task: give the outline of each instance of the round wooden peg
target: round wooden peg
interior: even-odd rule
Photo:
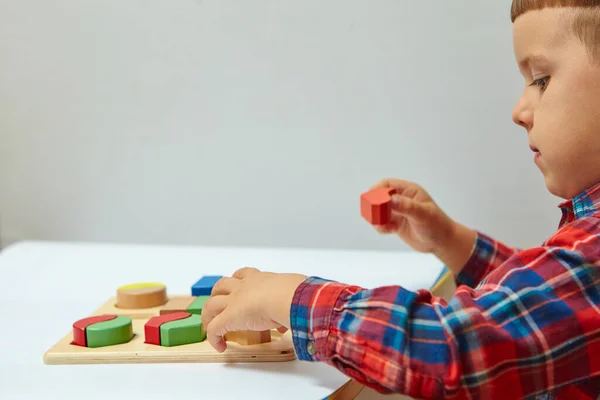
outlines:
[[[122,286],[117,289],[117,302],[116,307],[126,309],[140,309],[157,307],[165,304],[168,300],[166,291],[166,287],[164,284],[151,282],[146,282],[144,283],[136,283]]]

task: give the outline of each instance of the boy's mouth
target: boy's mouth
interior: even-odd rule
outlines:
[[[530,148],[534,153],[534,161],[539,167],[539,164],[538,164],[540,160],[541,154],[539,150],[535,146],[531,145],[530,144]]]

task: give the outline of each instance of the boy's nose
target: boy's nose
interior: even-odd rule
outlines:
[[[528,131],[530,130],[533,124],[533,114],[529,106],[527,106],[523,97],[521,97],[518,102],[515,106],[512,112],[512,118],[514,123],[523,127]]]

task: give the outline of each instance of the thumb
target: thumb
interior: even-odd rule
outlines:
[[[415,200],[411,198],[399,195],[393,195],[391,204],[392,214],[392,221],[397,217],[401,218],[418,219],[422,219],[427,217],[428,211],[423,203]]]

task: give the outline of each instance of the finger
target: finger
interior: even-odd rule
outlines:
[[[205,330],[216,316],[223,312],[227,306],[228,302],[228,296],[214,296],[216,297],[211,297],[206,301],[201,313],[202,325]]]
[[[228,328],[228,324],[230,324],[231,313],[226,309],[220,313],[214,318],[211,321],[207,326],[207,340],[212,347],[218,352],[221,353],[226,350],[227,346],[226,342],[224,339],[224,335],[231,331]]]
[[[232,276],[235,278],[239,279],[243,279],[250,275],[254,273],[260,272],[258,269],[250,267],[245,267],[236,271]]]
[[[398,223],[395,221],[391,221],[384,225],[373,225],[374,228],[378,233],[383,234],[391,234],[395,233],[398,229]]]
[[[277,331],[283,334],[284,332],[285,334],[288,330],[289,329],[283,326],[281,326],[277,328]]]
[[[396,189],[398,193],[402,193],[402,191],[414,185],[414,183],[409,181],[395,178],[387,178],[380,181],[371,187],[371,190],[379,188],[392,188]]]
[[[375,184],[369,189],[373,190],[371,189],[385,188],[392,187],[391,183],[395,180],[391,178],[387,178],[381,180]]]
[[[421,202],[412,199],[404,196],[394,195],[392,198],[391,208],[392,210],[391,220],[399,223],[401,219],[406,217],[419,219],[423,218],[427,216],[427,210]]]
[[[238,287],[240,283],[239,279],[233,278],[229,278],[225,277],[218,280],[213,287],[211,292],[211,296],[226,295],[230,294],[233,291]]]

